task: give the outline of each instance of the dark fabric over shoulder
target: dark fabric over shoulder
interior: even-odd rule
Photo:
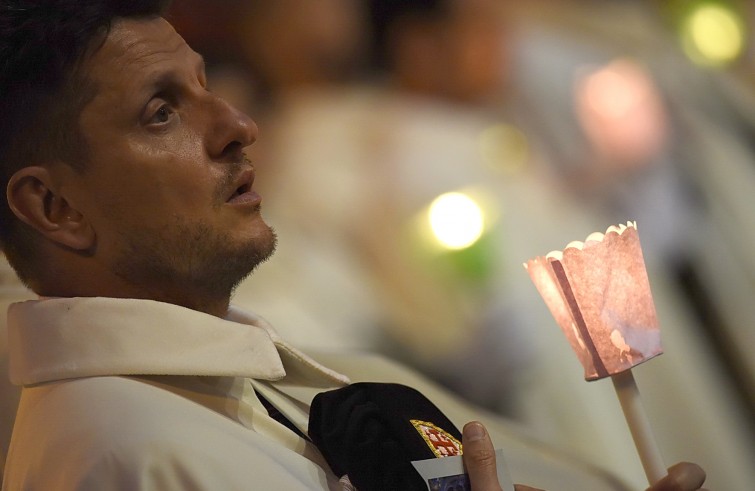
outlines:
[[[342,476],[346,473],[359,491],[426,491],[426,485],[410,461],[428,459],[446,455],[449,450],[451,455],[460,448],[461,433],[440,410],[421,393],[409,387],[397,384],[367,383],[355,383],[346,387],[318,394],[314,399],[311,407],[309,423],[309,435],[320,450],[336,475]]]

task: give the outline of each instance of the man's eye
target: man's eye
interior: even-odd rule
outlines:
[[[169,106],[163,105],[156,111],[152,118],[150,122],[153,123],[159,124],[168,122],[173,113]]]

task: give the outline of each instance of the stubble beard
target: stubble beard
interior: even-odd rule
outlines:
[[[268,226],[256,237],[241,244],[234,243],[230,234],[214,229],[205,222],[189,223],[180,220],[171,227],[158,230],[135,229],[123,236],[124,247],[114,266],[114,272],[124,280],[143,289],[147,298],[174,303],[198,310],[206,310],[204,306],[225,303],[226,307],[235,288],[274,253],[277,240],[274,230]]]

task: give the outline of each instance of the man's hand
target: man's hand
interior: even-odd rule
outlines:
[[[686,462],[682,462],[674,465],[668,469],[668,475],[652,486],[647,489],[647,491],[706,491],[702,486],[706,478],[706,475],[702,468],[696,464]]]
[[[494,447],[487,431],[480,422],[470,422],[465,425],[462,432],[463,456],[464,462],[473,491],[502,491],[497,475],[495,453]],[[683,462],[674,465],[668,469],[668,475],[652,486],[646,491],[708,491],[702,487],[706,477],[705,473],[701,467],[695,464]],[[516,491],[543,491],[537,489],[518,484],[514,486]]]

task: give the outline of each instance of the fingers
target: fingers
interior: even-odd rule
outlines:
[[[701,467],[693,463],[683,462],[674,465],[668,469],[669,474],[647,490],[650,491],[693,491],[698,490],[705,491],[701,488],[707,476]]]
[[[497,476],[495,453],[492,442],[484,426],[478,422],[470,422],[465,425],[462,433],[463,459],[473,491],[502,491]]]

